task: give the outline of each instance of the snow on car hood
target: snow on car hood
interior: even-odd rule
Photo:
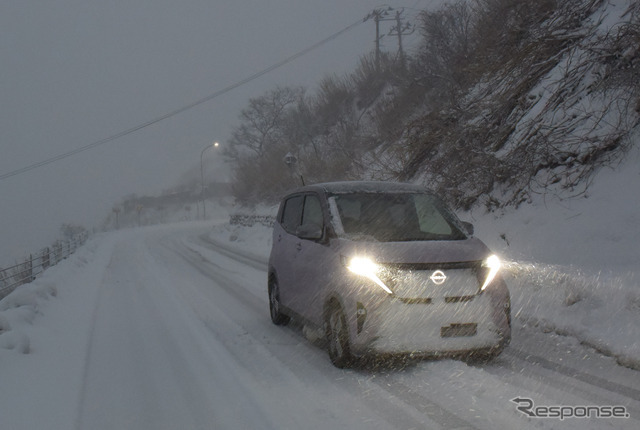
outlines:
[[[441,241],[418,241],[396,242],[359,242],[340,238],[336,247],[344,256],[366,256],[380,263],[407,263],[411,264],[422,263],[436,263],[457,262],[478,261],[487,258],[490,254],[490,250],[481,240],[474,238],[463,240]]]

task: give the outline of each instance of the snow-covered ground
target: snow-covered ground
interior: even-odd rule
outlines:
[[[0,420],[2,429],[112,429],[381,428],[501,428],[640,429],[640,372],[634,369],[640,361],[640,294],[638,283],[640,204],[635,193],[640,183],[640,164],[635,152],[619,171],[601,171],[587,198],[560,202],[548,199],[498,217],[477,213],[462,215],[476,224],[476,234],[504,258],[513,300],[514,332],[512,344],[492,363],[475,366],[453,360],[409,362],[401,366],[340,370],[333,367],[320,343],[307,339],[301,326],[276,327],[270,323],[266,290],[266,263],[270,246],[270,229],[262,226],[242,227],[229,225],[223,211],[215,221],[182,223],[133,229],[97,235],[70,258],[47,271],[33,283],[21,287],[0,302]],[[548,419],[526,417],[510,399],[530,397],[537,406],[623,405],[630,418]]]
[[[477,234],[495,251],[508,261],[510,277],[509,283],[514,297],[513,311],[520,320],[540,327],[544,330],[570,335],[604,353],[615,356],[622,364],[640,369],[640,209],[640,200],[636,191],[640,188],[640,151],[634,148],[617,170],[606,168],[600,171],[585,196],[561,201],[548,197],[497,218],[479,214],[474,221]]]

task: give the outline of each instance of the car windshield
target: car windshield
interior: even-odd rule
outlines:
[[[425,193],[347,193],[332,195],[330,199],[336,231],[341,236],[354,240],[374,240],[383,242],[433,240],[462,240],[467,238],[457,219],[435,196]]]

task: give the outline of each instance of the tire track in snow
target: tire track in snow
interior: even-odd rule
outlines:
[[[91,316],[90,326],[88,336],[89,341],[88,341],[83,362],[82,378],[81,387],[77,404],[79,405],[76,413],[75,428],[77,430],[83,430],[82,421],[83,411],[86,409],[86,395],[88,388],[88,377],[94,349],[93,344],[94,334],[96,329],[97,317],[102,294],[102,288],[98,288]],[[103,274],[100,283],[100,287],[104,284],[109,268],[112,267],[113,259],[113,250],[107,269]]]
[[[412,406],[429,417],[437,423],[444,429],[469,430],[478,429],[474,425],[443,407],[420,394],[408,386],[391,378],[384,376],[381,381],[376,380],[375,382],[379,387],[402,400],[403,402]]]
[[[149,257],[148,245],[138,236],[121,241],[114,250],[112,260],[101,285],[87,358],[76,428],[149,428],[160,429],[191,428],[228,428],[232,424],[247,428],[277,428],[269,420],[269,416],[251,394],[251,388],[232,360],[225,359],[225,351],[213,343],[204,342],[206,330],[199,325],[188,308],[175,295],[174,287],[166,278],[167,272],[161,271]]]
[[[246,264],[257,269],[266,271],[268,268],[268,258],[264,258],[247,253],[243,253],[232,247],[226,245],[221,242],[211,239],[207,234],[198,236],[198,239],[207,244],[212,245],[212,250],[235,260]]]
[[[181,252],[176,249],[173,250],[177,255],[203,275],[214,280],[219,287],[240,302],[251,306],[252,310],[256,312],[260,312],[264,311],[264,303],[252,293],[246,290],[244,286],[238,283],[233,277],[228,274],[228,270],[207,258],[197,251],[184,244],[180,244]],[[244,261],[239,260],[233,254],[227,253],[221,253],[222,255],[240,262],[244,263]],[[265,275],[265,283],[266,281],[266,273]]]
[[[515,349],[507,349],[504,353],[508,356],[510,356],[526,362],[580,381],[595,387],[603,389],[623,396],[640,402],[640,390],[625,386],[602,378],[595,375],[583,372],[564,365],[530,353],[526,353]]]
[[[333,374],[339,374],[340,378],[329,382],[351,398],[355,392],[365,394],[357,398],[379,414],[376,421],[370,421],[371,428],[377,428],[384,422],[393,428],[410,429],[433,428],[431,417],[422,415],[414,406],[405,402],[389,402],[389,389],[362,380],[356,375],[336,369],[331,366],[324,350],[320,350],[305,338],[300,327],[293,323],[287,327],[274,327],[268,317],[268,304],[265,291],[264,301],[255,297],[246,287],[229,275],[226,268],[199,253],[187,244],[174,242],[164,244],[173,252],[203,275],[213,280],[218,287],[243,306],[251,313],[265,315],[264,322],[270,330],[277,331],[278,336],[286,336],[288,340],[285,345],[295,348],[298,354],[294,356],[282,348],[282,343],[256,337],[250,328],[239,325],[240,333],[233,334],[239,330],[224,329],[205,320],[202,321],[216,336],[244,367],[258,379],[262,378],[266,364],[268,371],[281,374],[280,379],[288,380],[291,386],[301,385],[301,390],[314,380],[314,374],[325,380]],[[250,355],[244,354],[238,349],[237,340],[229,339],[230,335],[237,337],[243,335],[251,337],[255,353]],[[223,256],[246,263],[236,252],[220,252]],[[256,368],[256,356],[261,358],[260,366]],[[336,392],[330,397],[339,397],[340,393]],[[275,360],[274,366],[267,365]],[[265,266],[258,270],[266,270]],[[394,418],[390,422],[387,417]],[[302,353],[304,358],[300,359]]]

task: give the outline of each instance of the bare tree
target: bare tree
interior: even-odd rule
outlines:
[[[240,120],[240,125],[233,133],[229,143],[229,149],[226,153],[235,159],[246,149],[258,156],[262,156],[271,147],[275,145],[283,139],[283,131],[285,119],[289,109],[295,107],[304,97],[304,89],[299,87],[295,88],[287,87],[278,87],[259,97],[250,99],[249,106],[241,111]]]
[[[450,100],[454,99],[461,89],[467,85],[466,74],[474,56],[474,49],[476,40],[473,33],[473,16],[469,2],[460,0],[453,3],[445,4],[441,9],[434,11],[423,11],[420,15],[421,26],[420,27],[423,38],[423,43],[417,59],[422,76],[418,77],[427,85],[439,88],[448,95]]]

